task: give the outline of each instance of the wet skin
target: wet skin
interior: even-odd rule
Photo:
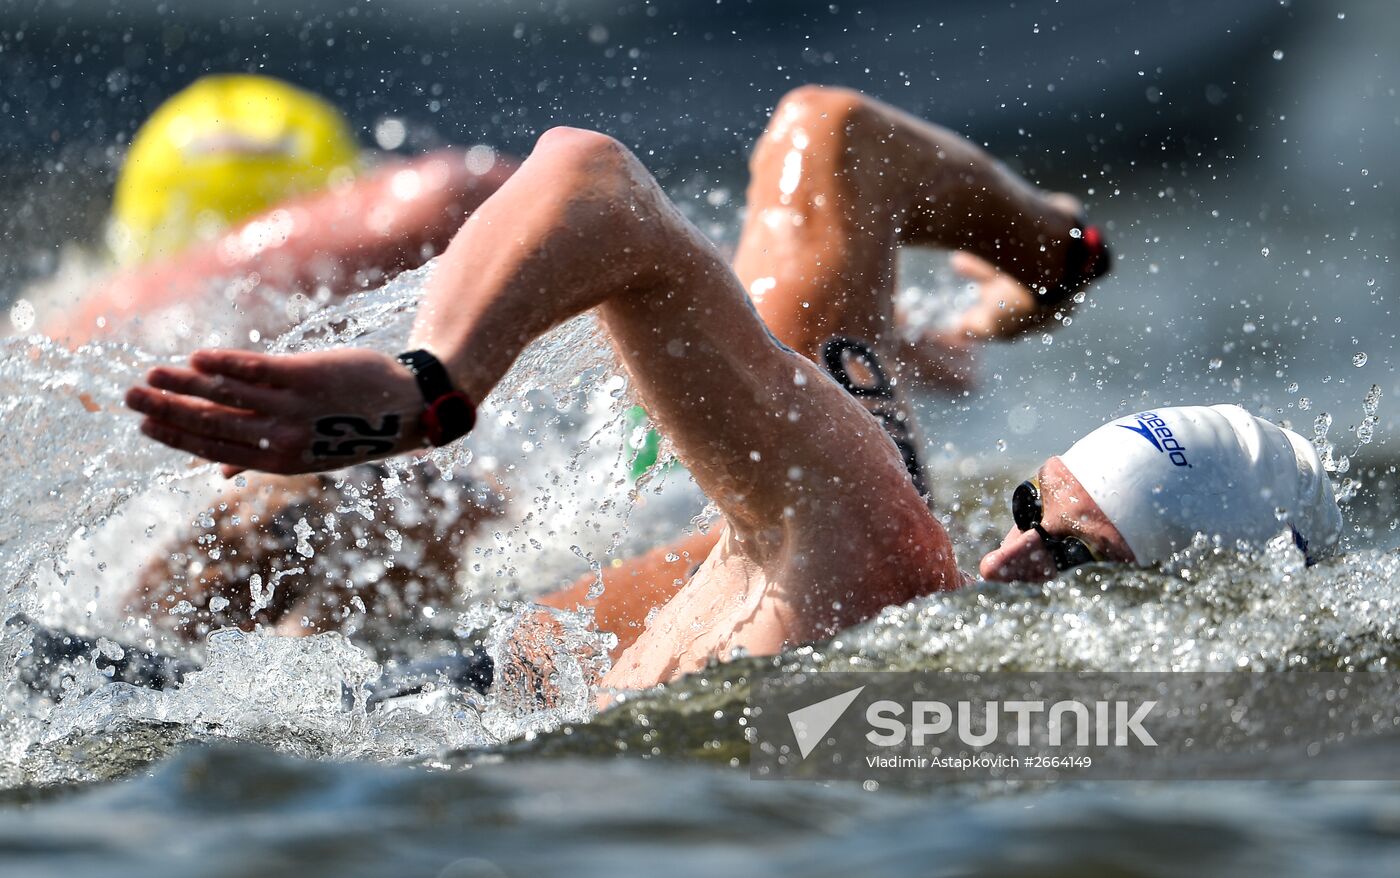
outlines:
[[[418,266],[447,245],[464,218],[507,179],[517,164],[504,155],[479,174],[468,168],[463,151],[445,148],[407,161],[391,159],[346,187],[334,187],[292,199],[237,225],[209,241],[194,243],[179,252],[112,274],[100,287],[44,328],[48,335],[73,347],[122,331],[130,321],[160,309],[204,294],[211,284],[254,281],[250,288],[313,294],[322,285],[341,295],[357,290],[356,273],[365,270],[382,279]]]
[[[1042,526],[1050,536],[1063,539],[1072,536],[1079,538],[1104,562],[1135,563],[1133,553],[1119,532],[1058,457],[1050,457],[1037,473],[1043,505]],[[1023,531],[1013,525],[999,547],[983,556],[979,565],[979,574],[988,581],[1007,581],[1044,582],[1061,575],[1041,537],[1034,529]]]
[[[467,221],[438,264],[417,319],[411,346],[430,349],[445,363],[456,386],[477,400],[486,397],[527,343],[569,317],[595,307],[645,406],[673,441],[701,487],[720,507],[726,522],[696,575],[677,585],[604,682],[615,688],[638,688],[669,680],[738,649],[764,655],[837,633],[888,606],[963,584],[947,534],[914,489],[893,444],[865,410],[804,357],[780,344],[749,304],[752,270],[741,253],[738,276],[668,202],[650,175],[619,144],[589,131],[548,132],[519,171]],[[808,122],[807,141],[826,140],[832,154],[851,155],[851,127],[865,123],[873,143],[906,137],[911,155],[928,155],[928,169],[984,173],[964,208],[991,219],[969,232],[948,218],[923,220],[957,188],[942,185],[895,198],[900,181],[887,162],[838,169],[831,192],[808,191],[799,202],[814,209],[801,223],[770,224],[766,250],[774,261],[807,255],[777,286],[790,301],[811,303],[826,294],[840,313],[887,303],[893,275],[861,268],[872,256],[886,264],[903,231],[873,246],[858,237],[868,210],[839,191],[850,185],[892,216],[882,230],[922,229],[926,242],[980,249],[1032,283],[1060,271],[1069,216],[962,142],[938,142],[948,135],[841,90],[804,89],[792,99]],[[423,405],[411,380],[388,354],[341,349],[277,357],[243,352],[197,353],[189,368],[167,367],[127,398],[146,417],[143,430],[166,444],[237,467],[292,473],[331,468],[312,453],[315,421],[329,415],[353,415],[375,424],[396,413],[405,425],[387,453],[405,453],[421,447],[421,433],[406,415]],[[966,333],[1008,338],[1047,319],[1022,283],[994,302],[982,298]],[[1064,517],[1053,468],[1048,468],[1047,527],[1096,528],[1091,514]],[[784,231],[847,221],[857,221],[803,250]],[[839,263],[844,277],[879,278],[877,287],[832,284],[828,269]],[[801,186],[780,174],[763,176],[783,195],[796,196]],[[1035,548],[1005,547],[1006,567]],[[911,167],[902,185],[919,187],[919,167]]]

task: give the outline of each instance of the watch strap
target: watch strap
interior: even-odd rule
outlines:
[[[467,395],[454,388],[445,366],[429,351],[418,349],[399,354],[397,358],[413,375],[426,405],[421,420],[430,443],[436,447],[447,444],[469,433],[475,422],[475,406]]]

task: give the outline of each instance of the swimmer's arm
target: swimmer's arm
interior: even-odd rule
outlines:
[[[255,286],[290,293],[310,293],[323,285],[339,296],[355,291],[362,271],[371,273],[367,279],[376,282],[419,264],[444,249],[465,216],[474,210],[512,174],[517,163],[502,156],[480,174],[469,170],[463,150],[450,149],[384,165],[343,186],[293,199],[226,232],[213,241],[192,246],[172,256],[118,274],[80,304],[71,318],[50,329],[52,336],[68,344],[81,344],[101,334],[99,321],[110,326],[201,293],[212,283],[255,279]]]
[[[832,587],[832,600],[818,606],[809,588],[788,596],[794,637],[817,636],[918,587],[954,588],[958,578],[948,538],[910,483],[898,452],[873,417],[809,361],[777,343],[755,313],[744,290],[719,253],[679,213],[637,161],[614,141],[595,133],[565,130],[544,137],[518,172],[466,222],[438,264],[417,317],[412,344],[432,350],[446,365],[456,387],[475,400],[485,399],[529,342],[572,316],[596,307],[646,409],[674,443],[700,485],[726,516],[736,545],[780,582],[822,581]],[[203,352],[192,358],[193,370],[156,369],[149,388],[133,388],[127,402],[146,417],[142,430],[169,445],[238,467],[293,473],[333,467],[307,455],[319,417],[352,413],[368,424],[394,423],[400,430],[386,446],[342,462],[353,463],[421,447],[422,427],[408,415],[423,409],[413,378],[387,354],[357,348],[278,356],[229,351]]]
[[[901,341],[897,357],[899,379],[915,386],[954,395],[971,390],[976,384],[976,343],[965,335],[950,329],[925,331],[913,338]]]

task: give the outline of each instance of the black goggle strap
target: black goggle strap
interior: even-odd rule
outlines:
[[[1050,535],[1043,527],[1043,503],[1037,477],[1019,484],[1012,495],[1012,509],[1014,524],[1022,531],[1035,530],[1050,551],[1058,569],[1065,570],[1086,563],[1097,562],[1101,560],[1097,552],[1081,539],[1074,536],[1059,538]],[[1071,556],[1080,553],[1087,557],[1082,559]]]

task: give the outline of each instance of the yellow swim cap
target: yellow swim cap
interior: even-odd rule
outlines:
[[[270,77],[245,74],[205,76],[165,102],[137,131],[116,185],[109,242],[118,261],[128,264],[175,251],[290,196],[325,187],[337,175],[351,174],[359,153],[350,126],[333,105],[315,95]]]

